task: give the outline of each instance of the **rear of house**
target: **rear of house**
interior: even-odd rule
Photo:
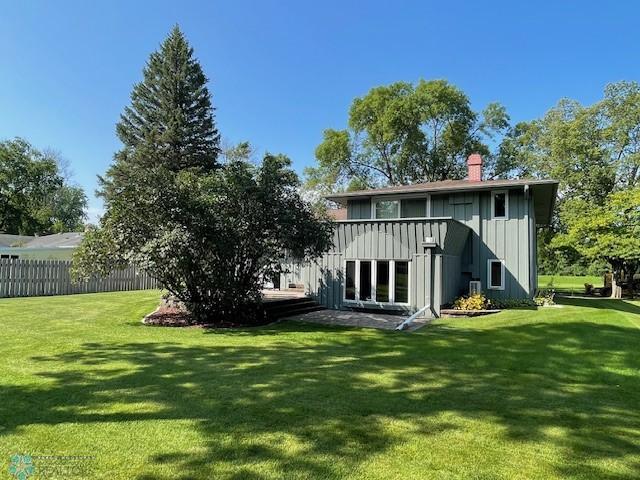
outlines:
[[[482,161],[480,155],[471,155],[468,160],[469,176],[467,180],[434,182],[338,194],[327,197],[346,209],[346,219],[336,221],[333,244],[330,250],[313,263],[288,263],[288,273],[282,274],[281,285],[302,285],[306,292],[329,309],[358,308],[389,310],[411,313],[426,307],[425,315],[438,315],[442,306],[452,303],[457,296],[477,289],[491,298],[527,298],[533,296],[537,285],[536,246],[536,227],[550,223],[558,183],[553,180],[498,180],[482,181]]]

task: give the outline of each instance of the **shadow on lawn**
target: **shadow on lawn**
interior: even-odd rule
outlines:
[[[640,315],[640,306],[634,304],[628,301],[620,299],[608,299],[596,297],[594,298],[559,297],[558,299],[558,303],[566,305],[588,308],[592,308],[608,310],[613,310]]]
[[[171,419],[195,419],[207,443],[205,452],[189,454],[167,443],[166,452],[150,459],[151,464],[170,466],[184,478],[225,478],[260,479],[265,461],[275,475],[319,478],[344,477],[362,462],[409,439],[413,434],[430,435],[469,428],[461,419],[483,419],[504,426],[507,438],[525,441],[545,441],[562,451],[563,463],[555,465],[559,475],[591,476],[607,480],[623,477],[584,464],[584,458],[615,460],[636,453],[640,442],[640,383],[638,379],[640,330],[589,323],[533,324],[482,331],[436,326],[421,334],[401,335],[376,332],[339,338],[334,329],[290,323],[266,330],[281,333],[298,331],[328,332],[328,340],[318,345],[295,343],[287,336],[277,345],[189,347],[177,344],[131,343],[112,345],[90,342],[77,352],[34,359],[52,367],[44,376],[54,384],[41,390],[15,386],[3,388],[0,412],[4,425],[1,436],[27,424],[44,423]],[[159,407],[121,413],[108,411],[113,402],[127,405],[150,401]],[[404,428],[385,429],[384,419],[407,423]],[[549,434],[550,426],[567,430],[567,435],[559,437]],[[140,479],[161,478],[152,470]],[[294,441],[297,450],[284,445]],[[451,411],[456,416],[438,416]]]

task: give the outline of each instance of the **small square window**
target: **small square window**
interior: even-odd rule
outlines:
[[[504,290],[504,264],[502,260],[488,260],[488,285],[489,289]]]
[[[492,194],[492,217],[496,219],[506,219],[508,216],[508,195],[506,191],[493,191]]]

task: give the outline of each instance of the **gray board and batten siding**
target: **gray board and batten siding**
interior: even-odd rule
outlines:
[[[454,288],[451,281],[443,282],[443,268],[458,263],[465,246],[469,229],[460,222],[450,218],[409,218],[386,220],[349,220],[337,222],[334,231],[333,247],[318,260],[302,264],[296,263],[285,263],[287,270],[281,277],[281,285],[302,284],[306,292],[327,308],[338,309],[346,307],[355,307],[412,312],[430,304],[433,314],[439,314],[440,304],[453,301],[459,281],[459,271],[452,272]],[[345,263],[350,260],[389,260],[409,262],[409,298],[407,304],[390,304],[381,302],[345,301]],[[434,244],[426,245],[423,240],[432,237]]]
[[[480,280],[483,292],[490,298],[527,298],[533,296],[537,284],[536,269],[536,207],[531,189],[521,186],[513,187],[501,186],[501,191],[508,192],[507,218],[492,218],[492,191],[486,190],[423,194],[429,212],[427,218],[372,219],[372,197],[346,199],[348,221],[337,221],[334,236],[334,244],[330,251],[317,261],[306,264],[288,264],[289,272],[282,275],[281,284],[303,284],[306,291],[327,307],[337,309],[355,306],[344,302],[344,278],[345,261],[351,259],[385,259],[408,260],[410,264],[410,302],[404,306],[379,304],[359,305],[365,307],[385,309],[391,308],[414,311],[431,304],[433,314],[438,315],[441,305],[451,303],[458,295],[468,292],[469,280]],[[488,289],[489,260],[502,260],[504,267],[504,289]],[[422,245],[426,237],[435,237],[435,246],[431,248]],[[415,193],[405,201],[416,201]]]
[[[468,285],[469,280],[480,280],[485,294],[491,298],[526,298],[533,295],[537,284],[536,267],[536,239],[534,202],[532,192],[521,188],[504,188],[500,189],[508,193],[507,219],[493,219],[491,206],[492,196],[490,191],[465,192],[430,195],[430,216],[435,217],[450,217],[469,227],[471,231],[461,259],[462,284],[460,290],[464,290]],[[504,290],[487,289],[488,271],[488,260],[503,260],[505,265],[505,283]],[[354,218],[371,218],[371,199],[349,200],[348,205],[354,204],[349,211],[362,215]]]

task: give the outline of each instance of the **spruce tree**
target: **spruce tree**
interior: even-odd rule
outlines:
[[[98,228],[87,233],[74,258],[74,273],[79,279],[108,272],[133,263],[153,276],[162,288],[170,292],[187,306],[194,321],[217,324],[260,321],[261,279],[273,277],[281,271],[280,259],[286,255],[308,259],[315,258],[329,247],[331,224],[319,221],[314,213],[300,198],[297,177],[287,157],[266,155],[261,165],[254,165],[245,158],[251,151],[249,144],[240,144],[221,166],[217,163],[219,137],[213,121],[213,111],[205,77],[182,33],[176,27],[157,52],[151,56],[144,71],[144,80],[134,87],[131,106],[125,109],[116,131],[124,146],[101,182],[105,211]]]
[[[175,26],[158,51],[151,54],[143,73],[143,80],[134,86],[131,96],[131,105],[126,107],[116,128],[118,136],[124,145],[123,151],[116,157],[120,160],[137,162],[145,166],[160,159],[165,167],[172,171],[178,171],[187,168],[198,168],[206,171],[216,168],[219,151],[219,134],[215,125],[210,93],[206,85],[207,79],[199,63],[193,56],[193,51],[179,27]]]

